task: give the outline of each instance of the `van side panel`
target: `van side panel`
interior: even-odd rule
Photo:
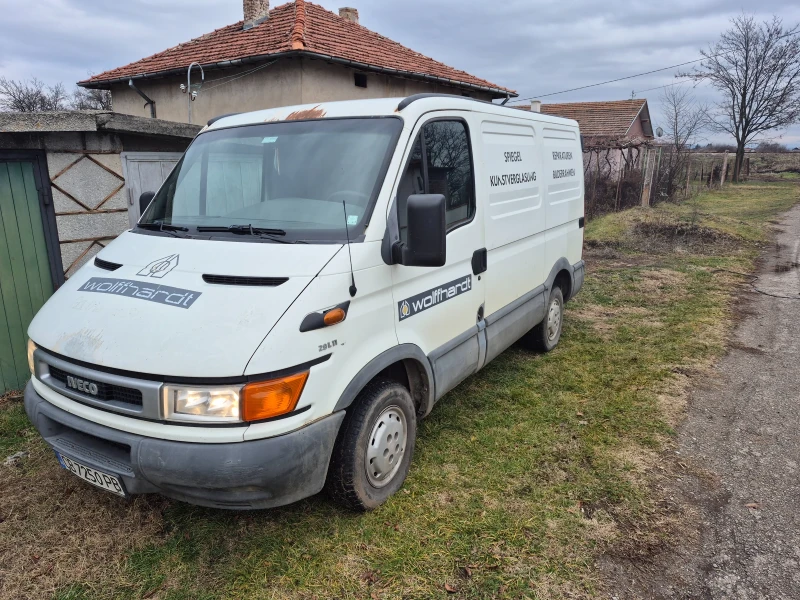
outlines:
[[[563,127],[553,124],[547,124],[542,128],[543,148],[543,182],[545,186],[545,206],[547,229],[545,240],[545,255],[547,270],[561,258],[566,258],[571,265],[577,263],[581,257],[583,233],[578,224],[578,220],[584,215],[583,163],[579,136],[576,128]]]
[[[486,297],[485,314],[489,315],[501,309],[541,284],[545,276],[543,258],[543,235],[546,225],[541,186],[541,153],[533,123],[503,122],[490,117],[482,122],[481,135],[483,163],[486,170],[484,179],[478,187],[485,207],[484,219],[488,265],[486,274]]]

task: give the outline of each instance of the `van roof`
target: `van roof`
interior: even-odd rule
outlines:
[[[578,126],[576,121],[544,114],[519,111],[509,107],[465,97],[443,94],[418,94],[404,98],[388,98],[326,102],[280,107],[258,111],[222,116],[211,120],[205,129],[216,129],[269,122],[331,118],[359,117],[400,116],[411,125],[424,113],[439,110],[463,110],[481,112],[521,120],[530,120]]]

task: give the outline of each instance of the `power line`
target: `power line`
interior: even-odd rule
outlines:
[[[719,57],[730,53],[722,52],[718,54],[702,57],[694,60],[644,72],[619,78],[569,89],[556,92],[519,99],[514,99],[511,103],[523,102],[571,92],[609,84],[659,72]],[[795,35],[800,35],[800,31],[792,31],[776,38],[776,41],[788,37]],[[640,90],[642,92],[651,90]],[[661,88],[651,88],[655,90]]]
[[[212,81],[216,82],[220,81],[222,82],[205,88],[203,91],[208,91],[215,88],[225,85],[249,75],[259,70],[269,66],[278,61],[274,60],[264,64],[243,73],[221,78]],[[228,81],[222,81],[225,79],[231,79]]]
[[[535,96],[528,98],[515,100],[514,102],[520,102],[547,97],[604,85],[659,72],[699,62],[708,59],[705,57],[702,58],[645,72],[597,83],[587,85],[556,92]]]
[[[637,90],[633,92],[634,95],[637,94],[669,87],[686,83],[691,83],[691,80],[686,79],[679,81],[664,85],[646,89],[642,90]],[[695,82],[693,87],[696,87],[700,82]]]

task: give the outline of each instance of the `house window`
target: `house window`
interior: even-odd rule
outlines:
[[[367,88],[367,78],[366,74],[362,73],[355,73],[354,78],[355,86],[362,88]]]
[[[449,231],[471,220],[475,213],[474,179],[470,143],[466,124],[459,120],[436,120],[426,124],[415,141],[408,164],[398,186],[398,218],[401,240],[406,242],[407,216],[407,201],[409,196],[415,194],[443,194],[446,200],[446,224]]]

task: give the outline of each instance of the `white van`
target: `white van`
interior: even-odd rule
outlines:
[[[157,193],[143,196],[150,203],[136,227],[120,236],[66,282],[38,313],[29,329],[32,378],[24,394],[27,414],[65,468],[88,482],[122,496],[154,492],[199,505],[237,510],[285,505],[327,489],[334,499],[353,509],[374,509],[402,486],[414,451],[417,424],[442,396],[518,340],[546,352],[559,343],[565,304],[583,285],[583,175],[581,141],[577,122],[453,96],[424,94],[407,98],[340,102],[266,110],[214,119],[198,136]]]

